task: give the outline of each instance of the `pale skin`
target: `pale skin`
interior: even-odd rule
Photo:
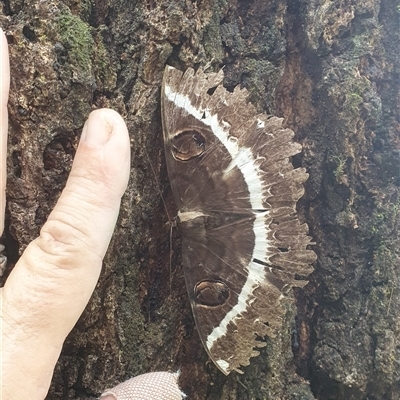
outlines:
[[[1,291],[1,380],[0,384],[1,398],[9,400],[43,400],[47,394],[54,368],[61,351],[64,340],[75,324],[89,300],[94,289],[101,271],[102,262],[115,226],[122,196],[127,186],[130,164],[130,145],[127,128],[121,116],[113,110],[103,109],[91,113],[83,129],[81,138],[66,186],[54,209],[40,232],[40,236],[30,243],[14,268]],[[7,105],[9,85],[9,64],[6,38],[0,29],[0,134],[2,141],[7,133]],[[1,148],[1,167],[3,172],[5,149]],[[0,216],[3,225],[5,215],[2,209]]]

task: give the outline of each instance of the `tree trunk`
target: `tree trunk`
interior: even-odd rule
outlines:
[[[189,399],[400,399],[400,298],[399,255],[400,111],[399,6],[392,0],[309,0],[295,1],[233,0],[61,1],[5,0],[0,23],[10,43],[11,79],[6,231],[3,238],[9,263],[5,278],[29,242],[35,238],[64,187],[84,122],[92,108],[111,107],[122,113],[127,122],[132,142],[132,167],[129,187],[124,197],[116,230],[104,262],[103,272],[91,302],[67,340],[55,372],[48,399],[92,399],[104,389],[137,374],[158,370],[181,371],[181,385]],[[160,112],[160,86],[165,63],[183,70],[210,62],[214,70],[224,66],[226,88],[242,85],[250,91],[253,103],[263,112],[285,117],[285,124],[294,130],[305,151],[292,162],[307,167],[310,174],[305,195],[298,208],[303,220],[308,222],[318,257],[309,285],[293,294],[297,302],[289,308],[284,327],[276,339],[266,339],[267,345],[241,375],[223,376],[206,356],[194,325],[182,272],[178,234],[173,232],[171,254],[169,221],[176,213],[169,187],[163,153]]]

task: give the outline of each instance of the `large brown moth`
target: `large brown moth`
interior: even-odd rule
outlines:
[[[294,131],[282,127],[282,119],[257,113],[255,109],[247,100],[247,90],[237,87],[231,93],[222,86],[223,71],[207,74],[202,70],[187,69],[185,73],[167,65],[164,73],[161,102],[166,161],[171,186],[178,211],[178,227],[182,236],[182,252],[185,279],[196,325],[203,344],[210,357],[223,373],[228,374],[233,370],[241,372],[239,367],[249,365],[249,359],[259,354],[256,348],[266,345],[260,338],[266,335],[274,337],[281,326],[285,311],[284,304],[292,287],[302,287],[308,282],[298,278],[311,274],[315,253],[307,247],[310,243],[307,225],[299,221],[296,211],[296,202],[304,193],[303,185],[308,176],[304,168],[293,168],[289,158],[301,151],[301,145],[293,141]]]

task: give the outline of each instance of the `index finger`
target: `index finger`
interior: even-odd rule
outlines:
[[[7,41],[4,33],[0,27],[0,235],[2,235],[4,228],[5,205],[6,201],[5,188],[6,190],[6,166],[7,144],[8,116],[7,108],[9,89],[10,75],[9,58]]]

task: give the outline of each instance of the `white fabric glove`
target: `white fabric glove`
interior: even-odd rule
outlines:
[[[165,372],[151,372],[130,379],[112,388],[107,390],[101,395],[100,400],[180,400],[186,398],[186,395],[179,389],[178,382],[179,372],[175,373]]]

